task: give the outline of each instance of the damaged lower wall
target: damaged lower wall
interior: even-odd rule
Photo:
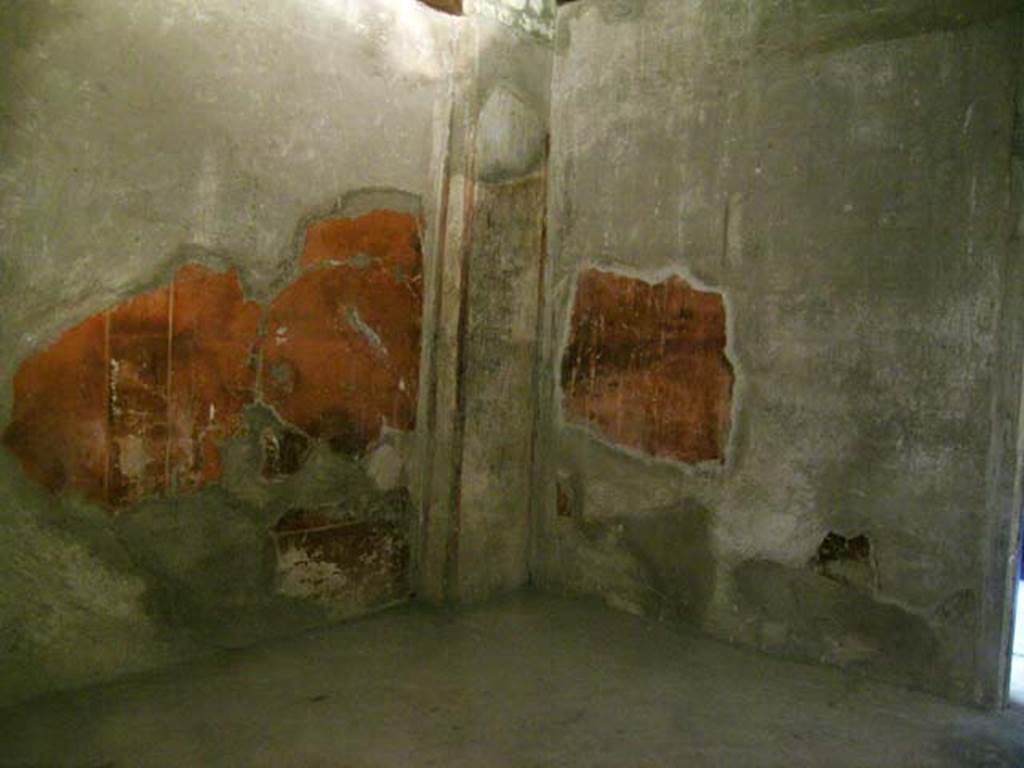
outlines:
[[[432,263],[429,244],[420,248],[436,213],[437,140],[446,128],[452,18],[419,5],[367,0],[258,4],[169,2],[143,7],[135,2],[59,1],[5,4],[0,11],[0,219],[0,304],[0,410],[5,445],[0,452],[0,704],[343,618],[408,598],[415,564],[417,450],[421,343],[433,331],[420,327]]]
[[[781,654],[816,659],[972,702],[998,702],[998,679],[984,669],[996,649],[981,635],[1002,608],[989,588],[1002,574],[988,537],[1010,504],[993,504],[993,389],[1013,347],[998,343],[1001,322],[1019,312],[1019,290],[1004,294],[1010,221],[1009,168],[1020,22],[1011,3],[763,3],[585,0],[559,8],[554,71],[546,322],[532,574],[547,588],[598,595],[626,610],[686,621],[724,638]],[[720,298],[726,317],[725,356],[735,375],[727,421],[711,418],[720,406],[699,406],[711,369],[702,369],[699,312],[682,313],[665,297],[635,304],[669,275]],[[609,276],[607,308],[581,318],[578,297],[596,271]]]

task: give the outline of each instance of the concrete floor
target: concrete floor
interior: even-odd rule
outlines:
[[[0,714],[0,765],[93,768],[228,766],[288,768],[386,766],[853,766],[1024,766],[1024,711],[991,715],[848,676],[836,670],[774,659],[609,610],[598,604],[524,593],[454,617],[416,605],[313,634],[233,652],[107,686],[52,696]]]

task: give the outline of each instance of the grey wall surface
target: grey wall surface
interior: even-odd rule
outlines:
[[[524,584],[602,596],[614,607],[689,622],[726,639],[836,664],[970,701],[997,702],[1009,573],[1006,561],[1020,501],[1020,350],[1024,348],[1019,239],[1009,248],[1021,191],[1011,194],[1011,150],[1021,31],[1012,0],[777,2],[674,0],[580,0],[559,10],[552,65],[549,3],[478,2],[459,20],[404,0],[305,0],[136,3],[125,0],[17,1],[0,6],[0,415],[7,419],[17,365],[84,318],[161,283],[185,260],[238,268],[249,297],[266,301],[293,277],[303,225],[316,216],[398,202],[423,213],[426,280],[418,435],[389,434],[382,454],[353,461],[316,447],[299,473],[271,487],[259,479],[257,433],[281,426],[266,408],[249,409],[248,432],[224,447],[225,480],[185,497],[147,502],[118,515],[49,493],[29,480],[7,450],[0,450],[0,705],[49,689],[93,681],[339,618],[324,606],[277,595],[266,531],[287,504],[343,504],[368,515],[415,517],[400,481],[424,515],[419,587],[426,600],[463,602]],[[557,378],[577,273],[588,265],[654,279],[674,272],[725,296],[729,358],[735,369],[732,430],[725,465],[689,467],[623,450],[563,420]],[[871,558],[849,571],[812,562],[828,533],[869,538]]]
[[[1009,284],[1011,136],[1020,29],[1012,2],[912,3],[734,2],[586,0],[559,10],[554,73],[549,221],[551,245],[542,464],[538,488],[543,509],[535,528],[534,576],[549,587],[604,596],[613,606],[690,621],[721,637],[781,653],[830,662],[967,700],[997,702],[996,677],[983,668],[1000,653],[984,626],[1001,624],[1012,488],[994,482],[998,467],[1013,467],[1017,403],[996,394],[998,381],[1011,366],[1009,393],[1021,366],[1000,331],[1021,307],[1020,285]],[[627,453],[563,420],[556,377],[577,273],[585,264],[652,277],[676,271],[725,294],[732,356],[737,373],[731,443],[724,468],[693,468]],[[811,563],[828,532],[870,538],[871,563],[861,578],[823,572]],[[575,514],[556,515],[555,482],[571,490]],[[1000,445],[993,439],[995,420],[1010,425]]]
[[[436,247],[440,267],[434,356],[431,362],[432,393],[425,424],[430,424],[421,495],[424,520],[419,595],[433,601],[465,605],[525,585],[529,578],[528,555],[536,394],[535,371],[537,329],[542,301],[540,275],[544,260],[549,89],[552,54],[550,38],[537,32],[554,7],[548,2],[535,2],[523,9],[502,1],[489,9],[483,3],[460,24],[448,158],[443,175],[445,223],[437,228],[445,236]]]
[[[250,298],[267,299],[293,275],[304,221],[343,208],[350,192],[368,189],[399,190],[433,219],[438,114],[446,121],[452,19],[414,2],[393,3],[380,0],[307,0],[138,3],[133,0],[17,0],[0,4],[0,420],[9,417],[12,378],[21,360],[52,342],[64,328],[161,282],[187,259],[237,268]],[[223,484],[180,499],[151,502],[116,516],[76,501],[58,499],[28,480],[7,450],[0,452],[0,704],[55,687],[79,684],[178,659],[212,646],[236,644],[329,619],[323,607],[274,597],[266,531],[283,504],[345,502],[357,507],[388,504],[363,464],[343,461],[328,451],[315,452],[300,475],[272,488],[261,486],[247,437],[224,449],[227,470]],[[272,417],[258,409],[248,414],[252,430]]]

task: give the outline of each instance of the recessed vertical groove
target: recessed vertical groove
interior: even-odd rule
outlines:
[[[164,467],[164,485],[165,493],[172,493],[171,480],[171,464],[172,428],[173,424],[172,417],[173,346],[173,332],[174,322],[176,277],[171,279],[168,301],[167,343],[167,370],[165,416],[166,420],[166,429]]]
[[[531,403],[534,410],[529,449],[529,460],[530,482],[527,506],[527,517],[529,528],[527,569],[528,579],[532,584],[532,558],[528,551],[533,548],[529,542],[540,530],[538,521],[544,507],[539,502],[539,495],[543,492],[541,474],[537,467],[537,447],[539,442],[542,417],[541,395],[543,362],[546,350],[542,342],[545,323],[544,315],[548,241],[547,219],[548,199],[548,175],[550,152],[550,133],[545,138],[544,160],[542,170],[542,188],[540,234],[538,261],[532,378],[531,385]]]
[[[467,365],[466,354],[469,318],[469,282],[476,200],[475,168],[476,164],[475,151],[471,149],[467,162],[464,201],[464,219],[460,258],[460,272],[459,307],[456,340],[455,416],[453,434],[453,461],[450,509],[451,513],[446,550],[445,585],[446,601],[451,602],[457,601],[459,580],[459,550],[462,516],[462,478],[464,459],[464,440],[466,416],[466,377]],[[476,139],[471,135],[467,145],[474,148]]]
[[[105,430],[105,446],[103,488],[103,495],[104,503],[111,504],[110,491],[112,466],[112,439],[111,434],[113,418],[112,410],[113,406],[112,400],[113,394],[111,348],[110,338],[111,332],[111,313],[108,309],[104,314],[104,344],[103,357],[105,388],[106,421]]]
[[[422,497],[421,527],[418,545],[420,553],[419,563],[425,563],[429,555],[427,549],[430,538],[431,521],[433,509],[434,469],[432,457],[436,448],[436,426],[439,394],[438,375],[438,353],[440,342],[444,303],[444,283],[451,187],[451,142],[454,128],[455,104],[453,98],[449,114],[449,123],[441,189],[437,243],[433,273],[432,335],[430,345],[430,367],[427,379],[428,384],[425,419],[426,440],[427,448],[424,461],[425,473],[422,483]]]

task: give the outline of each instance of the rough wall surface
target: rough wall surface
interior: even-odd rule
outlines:
[[[405,469],[414,441],[407,432],[414,425],[416,381],[397,382],[416,373],[418,346],[379,328],[394,319],[370,314],[410,308],[377,278],[378,242],[364,232],[351,254],[307,254],[308,270],[327,282],[344,270],[358,271],[373,308],[363,306],[334,285],[339,327],[319,331],[327,347],[358,346],[364,362],[384,358],[373,340],[396,347],[397,366],[366,385],[371,411],[387,396],[385,428],[369,414],[356,435],[310,435],[250,395],[260,379],[237,337],[253,340],[247,307],[266,306],[303,272],[299,260],[309,223],[385,210],[429,222],[435,201],[437,114],[445,114],[452,19],[414,3],[398,5],[380,0],[292,0],[260,4],[58,0],[36,3],[4,3],[0,11],[0,273],[0,418],[18,439],[14,374],[26,359],[38,360],[66,332],[83,337],[55,367],[62,377],[118,359],[118,410],[105,408],[110,382],[87,380],[51,414],[43,401],[20,414],[55,436],[53,444],[32,450],[83,470],[76,475],[32,473],[42,483],[80,492],[57,496],[25,473],[11,449],[0,451],[3,524],[0,528],[0,704],[55,687],[78,684],[326,621],[364,606],[360,583],[380,602],[407,593],[408,545],[415,516]],[[118,452],[64,455],[103,427]],[[285,410],[290,371],[282,365],[266,373]],[[218,434],[193,429],[213,402]],[[97,503],[106,499],[122,511],[113,516]]]
[[[551,46],[528,21],[534,4],[523,14],[504,0],[511,17],[495,19],[483,12],[467,20],[459,34],[447,162],[443,177],[446,218],[438,246],[440,273],[431,374],[434,386],[425,420],[429,443],[423,467],[424,530],[420,593],[434,602],[467,603],[527,584],[536,393],[535,370],[537,329],[543,298],[541,282],[545,253],[545,215]]]
[[[1020,27],[1011,2],[766,3],[587,0],[559,9],[553,94],[546,379],[533,573],[543,585],[599,595],[628,610],[688,619],[721,636],[781,653],[814,658],[974,701],[994,701],[994,677],[980,678],[977,658],[994,651],[980,639],[984,611],[992,612],[984,578],[989,515],[993,386],[1003,361],[997,340],[1001,308],[1020,304],[1020,292],[1004,297],[1013,98]],[[722,467],[693,467],[629,453],[568,422],[559,375],[577,280],[590,268],[654,278],[667,272],[691,275],[725,297],[736,382],[732,432]]]

